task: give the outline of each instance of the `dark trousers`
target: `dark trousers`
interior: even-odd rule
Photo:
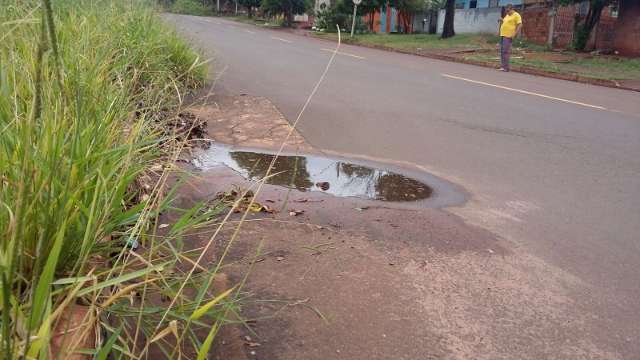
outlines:
[[[504,70],[510,70],[510,63],[509,65],[512,46],[512,38],[506,37],[501,37],[501,43],[500,41],[501,47],[501,65]]]

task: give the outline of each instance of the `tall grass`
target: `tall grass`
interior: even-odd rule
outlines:
[[[201,0],[177,0],[173,1],[170,1],[166,3],[165,7],[167,11],[174,13],[190,15],[203,16],[212,16],[214,13],[214,8],[212,3],[206,3]]]
[[[222,298],[214,298],[205,309],[196,306],[211,295],[208,288],[199,288],[198,281],[210,281],[216,274],[207,270],[189,279],[187,286],[200,290],[197,303],[175,289],[186,286],[178,265],[194,255],[180,249],[180,239],[188,227],[206,219],[219,209],[194,209],[185,212],[167,233],[159,237],[154,224],[160,212],[170,206],[170,196],[164,196],[168,173],[160,170],[152,182],[140,187],[140,178],[148,178],[151,165],[162,159],[171,159],[179,149],[169,148],[172,138],[159,138],[161,121],[176,110],[183,93],[203,83],[206,74],[196,55],[176,35],[164,28],[146,0],[0,0],[0,197],[0,347],[3,358],[66,358],[74,350],[104,359],[110,352],[133,358],[137,350],[146,353],[152,342],[164,353],[173,352],[183,344],[166,340],[172,336],[197,348],[203,348],[195,330],[178,325],[185,319],[199,327],[220,327],[219,317],[206,324],[199,317],[221,313]],[[157,304],[160,297],[179,297],[178,306],[167,310]],[[134,252],[130,249],[139,242],[141,250]],[[71,339],[60,339],[61,334],[71,335]]]

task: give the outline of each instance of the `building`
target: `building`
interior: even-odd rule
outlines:
[[[615,28],[615,33],[613,43],[613,48],[621,54],[631,56],[640,56],[640,1],[634,0],[619,0],[618,14],[619,14]]]
[[[505,6],[508,4],[517,5],[523,5],[523,0],[456,0],[456,9],[462,10],[463,9],[472,9],[493,8],[497,8]]]
[[[370,25],[370,30],[376,33],[394,33],[399,31],[398,26],[398,11],[387,3],[387,5],[381,7],[379,11],[374,14],[372,20],[370,15],[366,15],[363,20]],[[410,28],[407,32],[413,32]]]
[[[608,52],[615,51],[622,55],[631,56],[640,56],[640,0],[620,0],[606,7],[602,11],[599,22],[592,32],[586,50],[602,50]],[[573,39],[576,19],[580,20],[585,17],[589,9],[589,2],[585,1],[576,5],[560,7],[554,12],[545,0],[525,0],[525,8],[522,14],[524,23],[523,30],[524,35],[529,41],[540,44],[549,44],[549,33],[551,29],[551,43],[554,48],[565,48],[571,46]]]

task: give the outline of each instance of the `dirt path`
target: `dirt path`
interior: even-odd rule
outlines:
[[[578,301],[589,290],[578,280],[520,251],[511,244],[482,229],[465,224],[460,218],[442,209],[425,207],[403,208],[392,203],[330,196],[320,192],[304,192],[266,184],[257,201],[277,210],[274,214],[256,213],[245,223],[233,247],[225,270],[232,284],[239,283],[250,268],[241,315],[251,321],[249,327],[231,326],[219,338],[217,358],[224,359],[600,359],[619,358],[606,343],[586,305]],[[210,137],[231,145],[272,149],[278,146],[288,131],[288,123],[266,99],[246,96],[216,99],[217,106],[197,109],[193,112],[208,120]],[[179,193],[183,206],[212,196],[233,186],[249,187],[251,183],[232,170],[221,167],[197,174]],[[290,149],[310,153],[315,150],[295,132]],[[231,222],[216,242],[218,248],[224,247],[236,225]],[[194,247],[208,240],[213,229],[208,229],[190,239]]]

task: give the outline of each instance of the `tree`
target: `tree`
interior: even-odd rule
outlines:
[[[239,4],[246,8],[247,10],[247,15],[250,19],[253,15],[253,8],[255,7],[259,7],[261,4],[261,0],[239,0]]]
[[[262,0],[261,6],[263,11],[267,14],[273,16],[284,15],[284,26],[288,27],[292,26],[293,22],[293,16],[296,14],[301,14],[307,11],[310,6],[309,2],[306,0]]]
[[[364,15],[369,15],[369,27],[371,31],[373,31],[374,25],[374,17],[376,12],[380,10],[383,5],[386,5],[386,0],[363,0],[361,4],[358,7],[358,12]]]
[[[364,0],[357,6],[357,16],[370,15],[370,28],[373,29],[373,16],[376,12],[380,10],[381,4],[384,2],[386,5],[386,0]],[[331,6],[331,8],[335,8],[336,12],[350,18],[352,15],[354,5],[352,0],[337,0],[334,5]],[[347,26],[349,23],[347,20]]]
[[[439,10],[445,8],[446,0],[425,0],[425,10],[428,14],[429,18],[429,27],[428,32],[431,34],[435,34],[437,31],[437,18]]]
[[[586,46],[592,31],[596,26],[600,19],[602,11],[605,7],[613,3],[616,0],[589,0],[589,10],[586,17],[582,20],[576,19],[574,34],[573,47],[577,50],[584,50]],[[558,2],[562,5],[568,5],[581,3],[584,0],[561,0]]]
[[[448,38],[455,36],[454,25],[455,6],[456,0],[446,0],[445,9],[445,16],[442,34],[441,36],[443,39]]]
[[[403,33],[409,33],[412,27],[412,23],[413,15],[418,12],[425,10],[425,2],[422,0],[392,0],[391,5],[398,10],[398,16]]]
[[[319,11],[316,15],[317,16],[316,23],[319,28],[331,32],[335,32],[337,27],[343,29],[347,27],[349,18],[349,13],[350,9],[346,8],[345,1],[339,1],[339,2],[324,8]]]

